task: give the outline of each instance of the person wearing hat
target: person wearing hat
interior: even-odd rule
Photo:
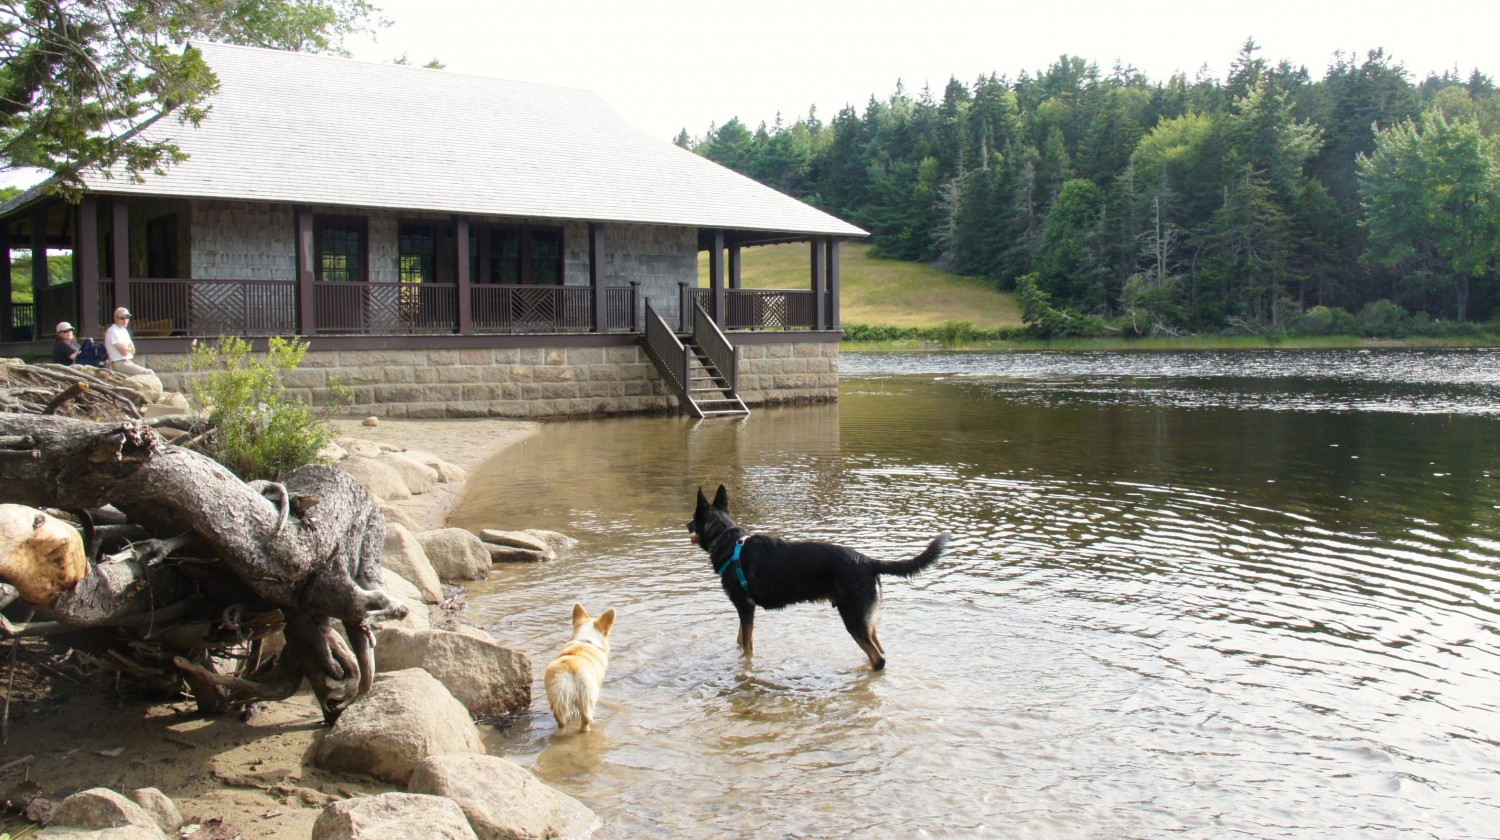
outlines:
[[[126,307],[118,307],[113,314],[113,322],[106,330],[104,339],[108,356],[108,369],[130,376],[154,373],[152,371],[134,362],[135,348],[128,327],[132,315]]]
[[[57,364],[68,365],[74,364],[81,350],[80,346],[75,340],[73,324],[63,320],[55,326],[56,341],[53,348],[52,361]]]

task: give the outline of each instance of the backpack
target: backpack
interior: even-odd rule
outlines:
[[[80,351],[73,364],[88,365],[98,367],[105,367],[107,360],[107,352],[103,344],[95,341],[90,338],[86,338],[80,347]]]

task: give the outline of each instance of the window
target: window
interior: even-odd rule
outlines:
[[[318,281],[337,282],[367,281],[366,221],[362,218],[316,217],[314,221],[315,255],[315,276]]]
[[[513,285],[562,285],[564,274],[562,230],[553,228],[508,227],[476,225],[471,231],[471,282]]]
[[[406,283],[437,282],[436,269],[437,237],[434,224],[401,224],[399,231],[399,281]]]

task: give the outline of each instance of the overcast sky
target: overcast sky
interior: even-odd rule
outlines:
[[[595,90],[637,127],[666,139],[685,127],[693,137],[736,116],[751,127],[804,116],[812,104],[826,125],[846,103],[862,111],[871,94],[885,99],[900,79],[913,96],[929,83],[937,97],[951,75],[967,83],[992,71],[1011,78],[1044,69],[1065,53],[1093,61],[1106,71],[1119,60],[1160,81],[1179,70],[1193,78],[1204,64],[1220,80],[1246,37],[1254,38],[1268,62],[1290,59],[1320,78],[1337,50],[1361,56],[1378,46],[1407,67],[1415,81],[1448,68],[1500,76],[1500,0],[1364,0],[1263,0],[1257,3],[1097,0],[1019,3],[1012,0],[919,0],[904,3],[834,0],[755,0],[751,2],[590,0],[520,3],[467,0],[373,0],[394,23],[376,37],[349,43],[355,58],[384,62],[405,54],[414,65],[436,58],[456,72]]]

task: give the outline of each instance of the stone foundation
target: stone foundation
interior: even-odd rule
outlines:
[[[309,350],[299,368],[284,379],[289,395],[322,407],[330,403],[329,383],[336,380],[351,391],[352,401],[341,413],[352,416],[431,418],[497,417],[530,418],[678,411],[681,407],[642,348],[634,343],[605,346],[511,347],[356,350]],[[749,406],[837,400],[839,344],[835,341],[740,343],[739,392]],[[145,353],[143,357],[170,390],[186,390],[188,356]]]

